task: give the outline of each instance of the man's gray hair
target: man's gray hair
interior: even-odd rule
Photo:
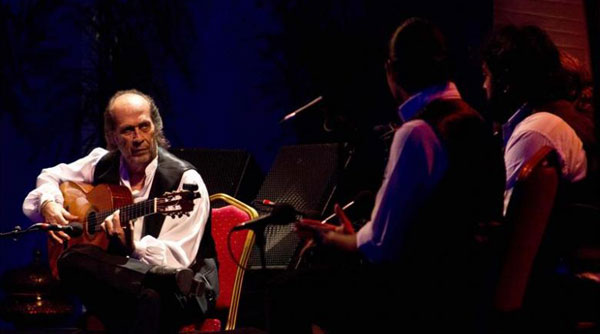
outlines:
[[[116,125],[112,113],[112,108],[113,104],[117,98],[125,94],[135,94],[144,98],[149,103],[151,119],[155,128],[154,140],[155,139],[158,146],[165,148],[169,148],[170,145],[164,134],[163,127],[163,123],[158,109],[152,97],[136,89],[125,90],[117,91],[110,99],[104,113],[104,134],[107,145],[107,149],[111,151],[116,150],[117,146],[113,139],[113,134],[116,129]]]

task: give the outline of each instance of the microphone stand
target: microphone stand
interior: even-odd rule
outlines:
[[[266,245],[266,240],[264,235],[265,231],[265,227],[266,226],[262,225],[261,226],[256,228],[253,230],[255,234],[255,242],[256,244],[259,249],[259,253],[261,262],[261,268],[264,273],[266,270],[266,253],[265,249]]]
[[[20,226],[16,225],[11,231],[7,232],[0,232],[0,238],[12,238],[16,241],[18,236],[28,233],[41,230],[37,227],[33,227],[33,226],[23,230]]]

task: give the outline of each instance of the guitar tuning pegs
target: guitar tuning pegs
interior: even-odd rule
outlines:
[[[190,217],[191,215],[188,211],[187,213],[186,211],[185,216]]]
[[[187,183],[182,186],[183,190],[189,191],[193,192],[198,190],[198,185],[196,184],[187,184]]]

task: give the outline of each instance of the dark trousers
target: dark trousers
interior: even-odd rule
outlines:
[[[58,261],[58,267],[61,280],[68,290],[78,295],[89,310],[98,316],[106,327],[109,333],[162,333],[177,332],[178,323],[174,315],[179,314],[176,310],[181,308],[174,294],[160,294],[157,290],[144,286],[144,279],[151,266],[138,260],[110,254],[97,247],[88,245],[77,245],[65,250]]]

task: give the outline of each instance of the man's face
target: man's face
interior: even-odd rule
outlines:
[[[113,134],[114,141],[126,163],[130,171],[143,171],[148,164],[156,157],[157,151],[157,146],[155,140],[155,128],[150,115],[150,103],[141,96],[134,94],[125,94],[120,96],[113,102],[112,109],[112,116],[115,123],[115,130]]]

